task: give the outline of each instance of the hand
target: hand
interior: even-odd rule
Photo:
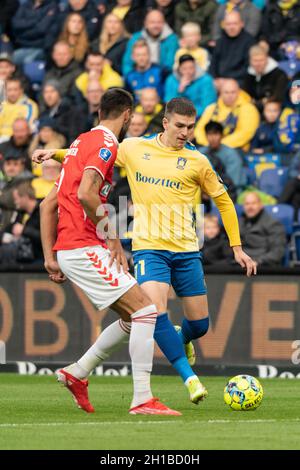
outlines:
[[[20,223],[15,223],[12,227],[12,233],[15,237],[19,238],[22,234],[24,229],[24,225]]]
[[[209,42],[207,43],[209,47],[213,47],[212,48],[216,46],[216,41],[214,40],[209,40],[211,41],[207,41]]]
[[[191,80],[190,79],[182,78],[180,81],[180,83],[178,89],[178,90],[181,94],[191,82]]]
[[[128,272],[128,265],[127,260],[122,247],[120,240],[116,238],[117,239],[110,239],[106,240],[107,245],[111,253],[110,258],[109,268],[110,268],[115,260],[116,260],[117,266],[117,271],[120,272],[121,270],[121,265],[125,274],[126,273]]]
[[[56,260],[52,259],[54,260],[45,260],[44,264],[45,268],[49,274],[49,276],[50,280],[54,282],[59,284],[65,282],[63,281],[67,281],[65,276],[60,269],[58,264]]]
[[[38,149],[34,151],[31,158],[33,162],[40,164],[41,163],[44,161],[48,160],[55,156],[56,150],[54,149]]]
[[[256,275],[257,271],[257,263],[253,260],[242,250],[241,246],[237,246],[233,247],[234,256],[235,260],[241,267],[246,268],[246,273],[249,278],[252,274]]]

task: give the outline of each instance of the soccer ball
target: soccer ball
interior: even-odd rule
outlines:
[[[230,406],[233,410],[240,410],[244,411],[253,410],[257,408],[260,404],[262,400],[263,396],[263,389],[260,383],[257,379],[252,376],[248,375],[237,375],[229,380],[224,390],[224,400],[226,404]]]

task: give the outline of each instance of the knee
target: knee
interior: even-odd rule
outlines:
[[[185,333],[185,331],[188,332],[190,338],[195,339],[199,338],[205,335],[207,332],[209,328],[209,317],[207,316],[208,317],[198,320],[190,320],[184,319],[183,321],[182,328],[183,336]]]

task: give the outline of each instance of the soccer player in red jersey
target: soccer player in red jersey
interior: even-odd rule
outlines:
[[[122,139],[129,125],[133,109],[133,101],[131,95],[122,89],[114,88],[104,94],[100,103],[100,125],[88,132],[80,135],[71,145],[64,160],[60,177],[52,191],[41,204],[41,232],[46,268],[52,281],[59,283],[68,278],[82,289],[98,309],[110,307],[120,315],[120,320],[115,322],[103,331],[91,348],[76,362],[58,372],[58,380],[69,389],[79,407],[88,412],[93,412],[94,408],[89,401],[87,389],[88,385],[87,377],[99,362],[99,359],[107,357],[113,348],[127,339],[130,332],[129,348],[132,364],[134,394],[129,413],[137,414],[181,415],[180,413],[169,408],[152,396],[150,384],[154,344],[153,336],[157,314],[157,309],[128,272],[127,262],[119,240],[106,223],[107,215],[102,207],[106,202],[112,182],[113,166],[116,158],[118,146],[118,138]],[[108,228],[106,241],[103,236],[103,229],[106,225]]]

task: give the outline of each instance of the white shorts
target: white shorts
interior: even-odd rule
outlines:
[[[116,260],[109,269],[110,251],[99,245],[96,246],[87,247],[70,250],[59,250],[57,253],[57,260],[61,270],[69,280],[73,282],[82,289],[96,307],[101,310],[109,306],[115,302],[132,287],[136,284],[136,280],[128,273],[125,274],[122,268],[120,272],[117,271]]]

